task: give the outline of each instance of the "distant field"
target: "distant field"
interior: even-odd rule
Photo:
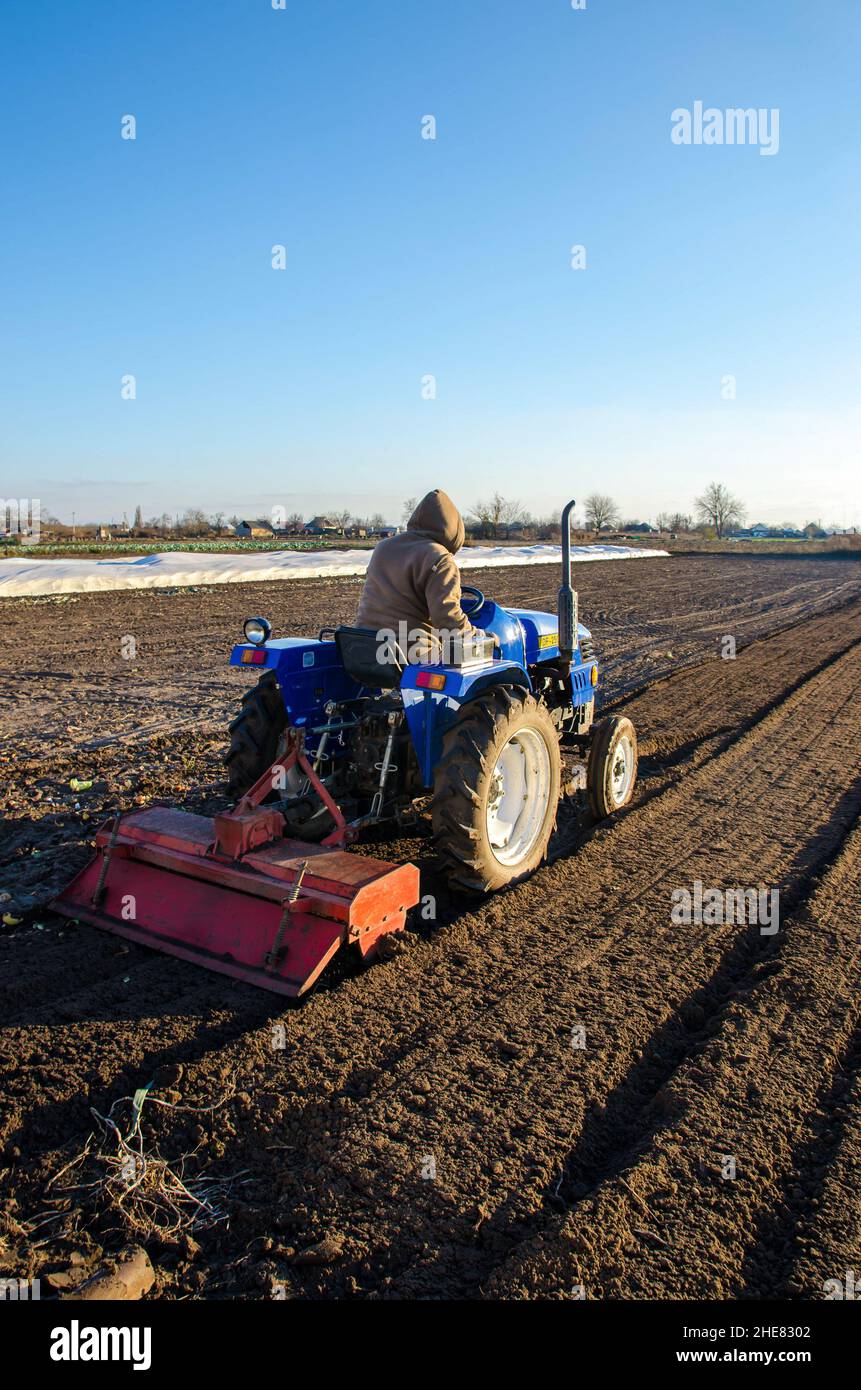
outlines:
[[[289,540],[254,540],[234,538],[186,539],[168,540],[46,541],[33,545],[0,543],[0,558],[25,558],[29,560],[91,556],[105,558],[175,552],[224,553],[262,553],[286,550],[299,552],[374,548],[376,539],[352,538],[297,537]],[[758,553],[823,554],[861,550],[861,535],[838,535],[819,540],[772,538],[734,540],[709,540],[694,536],[682,536],[672,541],[665,535],[619,532],[601,534],[600,540],[609,543],[629,543],[668,550],[672,553]],[[534,544],[516,533],[509,537],[465,542],[469,546],[483,547],[504,544]],[[577,543],[588,543],[600,539],[593,533],[579,532],[571,538]]]
[[[234,538],[159,540],[138,540],[101,542],[90,540],[66,541],[41,541],[35,545],[7,544],[0,545],[0,558],[15,558],[38,559],[93,556],[104,558],[174,552],[225,553],[269,552],[283,550],[303,552],[330,549],[360,549],[372,547],[377,542],[366,539],[340,538],[334,541],[320,537],[298,538],[269,541]]]
[[[629,539],[646,548],[653,546],[678,554],[808,554],[826,555],[831,554],[861,553],[861,535],[837,535],[811,540],[799,538],[753,538],[712,540],[693,535],[681,535],[674,541],[662,536],[620,532],[610,538],[613,542]]]

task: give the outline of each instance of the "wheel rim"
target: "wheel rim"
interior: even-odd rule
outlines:
[[[611,754],[610,767],[609,788],[613,803],[617,807],[623,804],[629,795],[632,785],[634,769],[634,752],[633,743],[629,735],[625,734],[620,737]]]
[[[496,859],[503,865],[514,866],[529,857],[539,837],[545,820],[551,785],[551,766],[549,750],[542,736],[533,729],[525,728],[517,731],[502,749],[491,776],[489,796],[486,811],[486,825],[489,844]]]

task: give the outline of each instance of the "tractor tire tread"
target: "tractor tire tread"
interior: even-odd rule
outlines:
[[[230,745],[223,759],[228,769],[228,785],[231,796],[240,796],[250,788],[274,761],[278,751],[278,743],[287,724],[287,714],[274,673],[266,672],[261,677],[257,685],[246,691],[242,698],[239,711],[228,726]]]
[[[526,691],[494,686],[458,711],[457,718],[445,735],[442,757],[437,765],[432,805],[433,839],[452,889],[478,895],[525,880],[543,858],[556,818],[561,771],[558,735],[547,708]],[[499,862],[489,848],[481,822],[483,799],[479,791],[480,782],[489,776],[509,729],[513,732],[525,722],[543,725],[549,747],[556,749],[552,772],[551,802],[541,835],[528,861],[514,872]]]

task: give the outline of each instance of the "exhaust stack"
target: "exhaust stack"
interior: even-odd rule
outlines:
[[[563,674],[568,675],[576,643],[577,625],[577,595],[570,583],[570,516],[576,502],[572,498],[563,509],[561,524],[562,564],[562,581],[558,592],[557,605],[558,618],[560,662]]]

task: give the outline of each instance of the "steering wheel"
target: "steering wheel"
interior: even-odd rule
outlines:
[[[485,596],[481,590],[473,586],[463,585],[461,589],[461,606],[463,611],[466,616],[473,616],[482,607],[485,602]],[[468,599],[468,603],[463,602],[464,598]]]

